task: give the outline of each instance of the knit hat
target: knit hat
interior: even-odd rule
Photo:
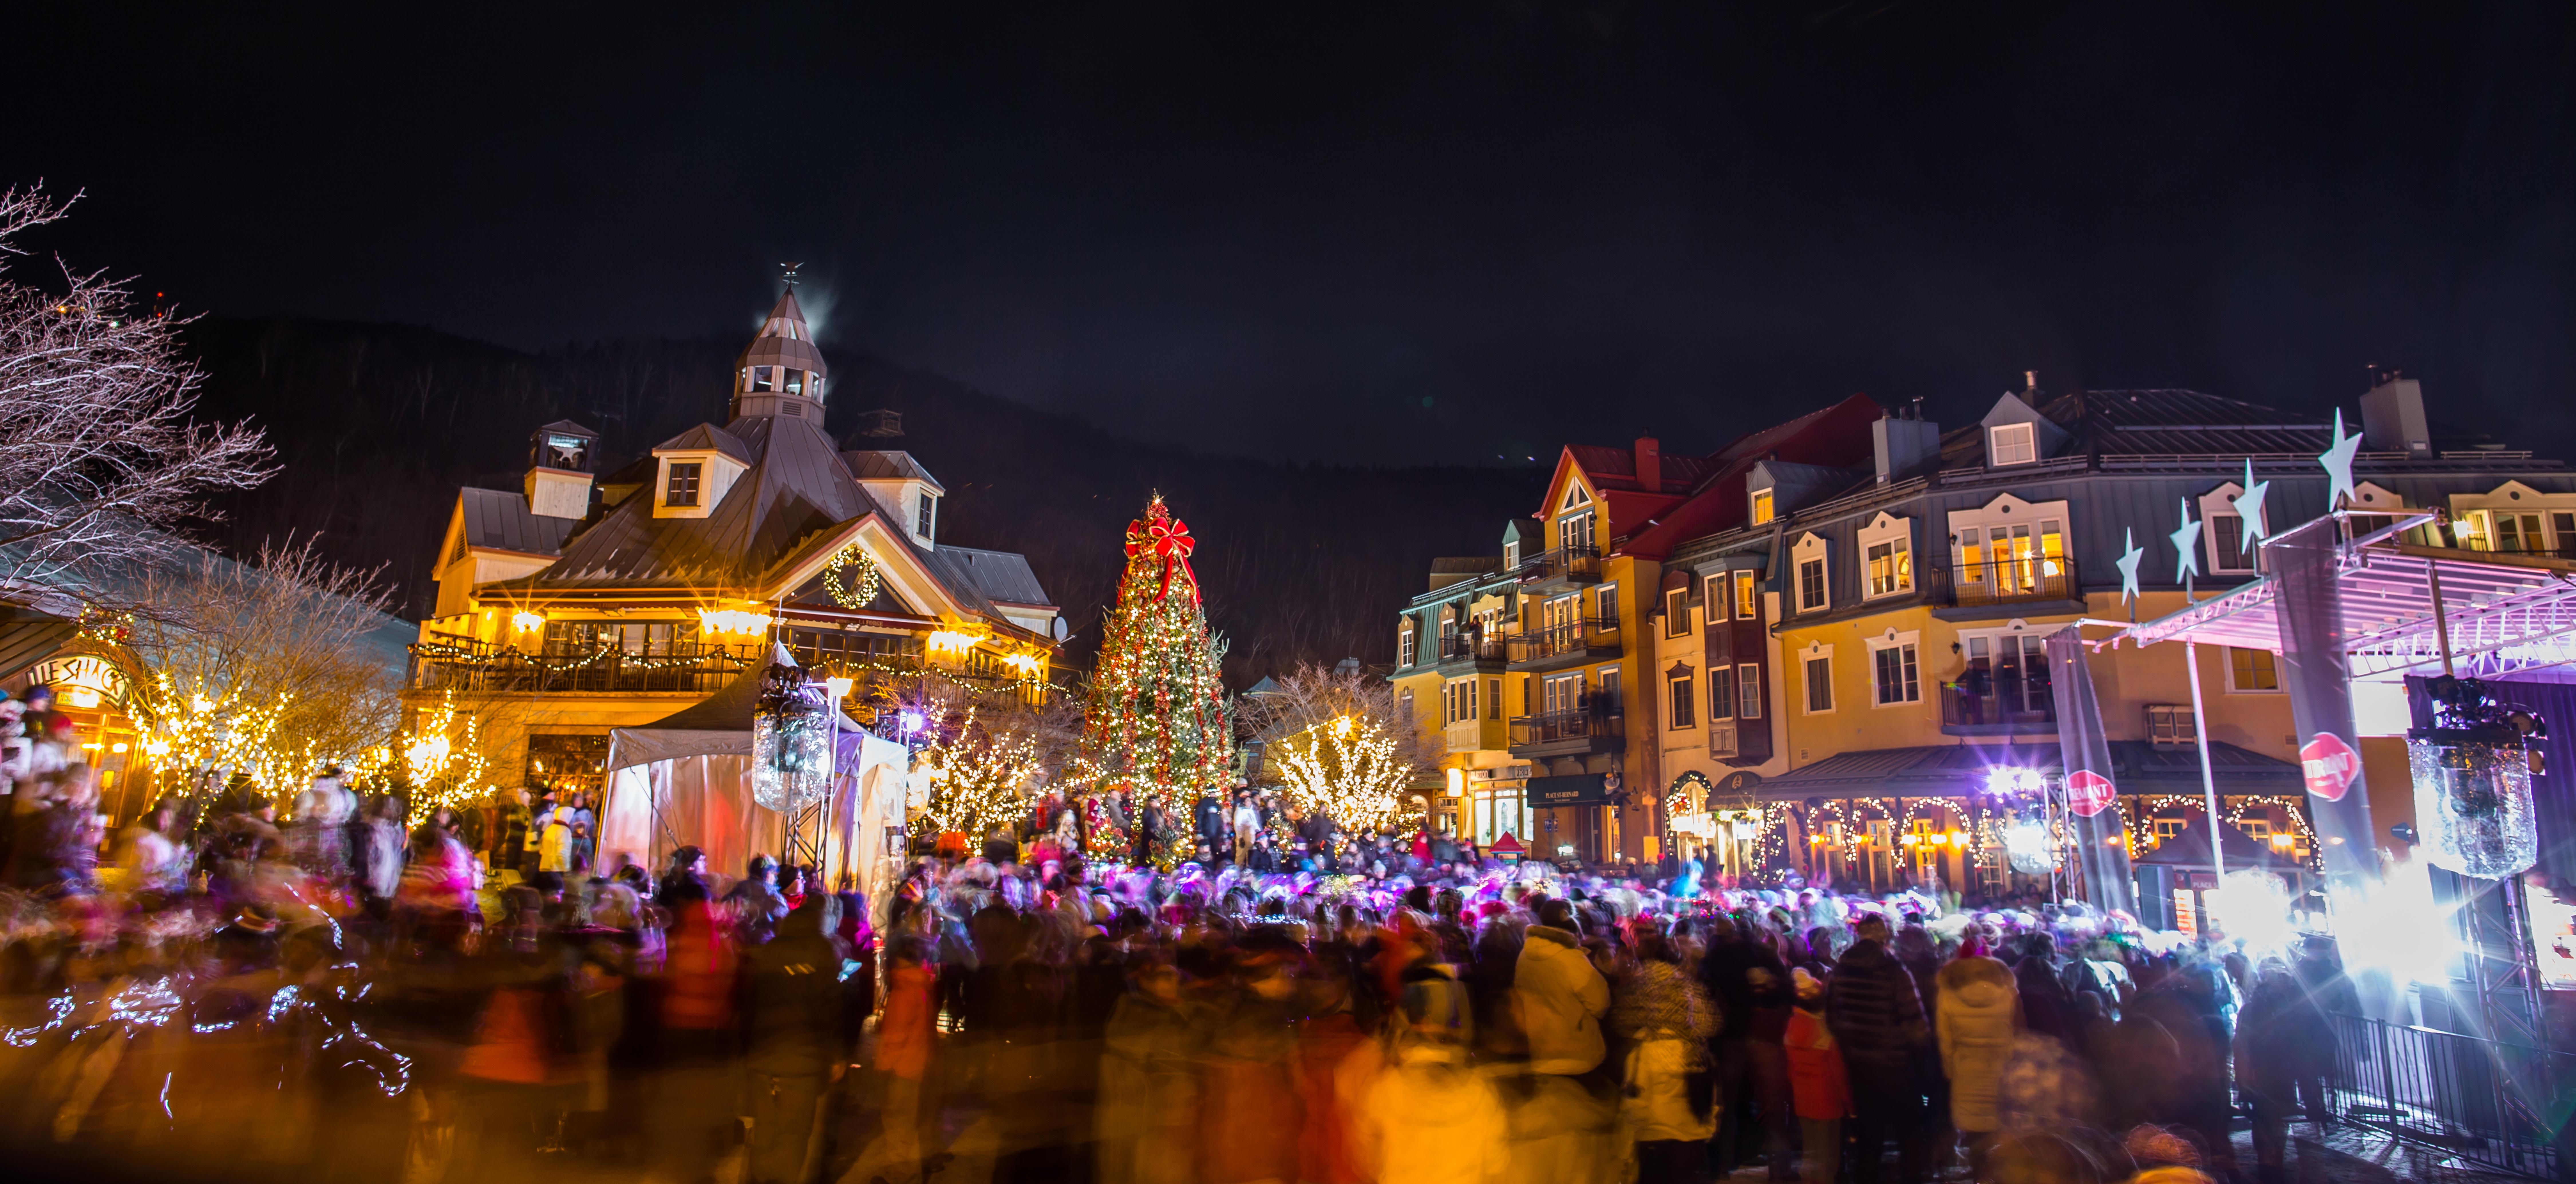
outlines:
[[[1791,969],[1792,984],[1795,997],[1801,1002],[1819,1002],[1824,996],[1824,983],[1803,966]]]

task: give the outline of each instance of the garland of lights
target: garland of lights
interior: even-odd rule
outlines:
[[[1411,769],[1396,755],[1395,739],[1374,719],[1347,713],[1282,743],[1280,774],[1289,798],[1306,811],[1321,813],[1347,831],[1392,833],[1401,825],[1405,812],[1402,794],[1411,781]]]
[[[824,581],[827,592],[835,602],[848,609],[863,610],[876,599],[881,587],[881,570],[876,560],[855,542],[844,547],[827,562],[824,572]],[[857,568],[856,589],[845,588],[841,575],[844,566]]]
[[[928,799],[913,817],[911,833],[931,839],[953,830],[976,840],[996,826],[1017,817],[1022,805],[1021,786],[1043,771],[1035,740],[1026,736],[1003,735],[977,726],[975,709],[971,707],[952,733],[941,736],[915,756],[915,768],[927,772],[931,786]]]

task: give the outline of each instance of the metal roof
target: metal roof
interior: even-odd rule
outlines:
[[[468,546],[538,555],[557,555],[577,519],[533,516],[522,492],[468,488],[460,489],[460,509]]]
[[[944,487],[908,452],[897,450],[854,450],[841,452],[840,457],[858,480],[918,480],[928,485],[936,492],[945,493]]]
[[[2416,514],[2340,548],[2336,575],[2341,615],[2338,631],[2346,639],[2353,676],[2364,677],[2430,669],[2442,661],[2441,631],[2447,629],[2450,655],[2461,672],[2491,677],[2576,661],[2576,564],[2552,558],[2425,547],[2393,541],[2401,532],[2433,521],[2433,514]],[[2278,580],[2268,576],[2210,600],[2125,630],[2114,638],[2146,644],[2174,640],[2276,651],[2282,649]],[[2433,584],[2440,584],[2441,629],[2436,626]]]
[[[819,351],[812,343],[810,329],[791,288],[784,292],[765,320],[763,327],[737,360],[737,366],[776,365],[828,374],[828,367]]]
[[[943,544],[926,552],[926,556],[952,587],[962,584],[970,586],[991,601],[1037,606],[1050,605],[1049,600],[1024,555],[947,545]]]
[[[669,451],[717,451],[747,465],[754,462],[752,450],[743,440],[724,429],[702,423],[656,446],[652,451],[657,454]]]

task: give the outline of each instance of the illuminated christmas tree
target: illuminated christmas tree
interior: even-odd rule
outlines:
[[[1102,791],[1123,784],[1135,805],[1156,804],[1171,812],[1172,822],[1155,847],[1157,862],[1168,862],[1189,839],[1189,807],[1202,792],[1221,790],[1229,781],[1233,739],[1220,668],[1225,645],[1208,630],[1198,586],[1188,560],[1195,541],[1157,495],[1126,535],[1127,562],[1115,605],[1105,624],[1097,667],[1091,683],[1082,747],[1084,772]]]

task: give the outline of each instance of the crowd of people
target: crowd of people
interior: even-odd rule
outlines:
[[[279,806],[246,792],[159,806],[114,838],[98,833],[88,770],[59,750],[12,768],[7,926],[0,943],[0,1115],[11,1144],[97,1173],[359,1175],[483,1182],[582,1166],[673,1181],[1095,1179],[1107,1184],[1708,1180],[1744,1171],[1816,1184],[1982,1180],[2277,1179],[2294,1106],[2316,1105],[2346,987],[2328,945],[2262,965],[2125,928],[2075,905],[2000,912],[1953,911],[1922,895],[1869,898],[1427,857],[1429,836],[1366,846],[1367,864],[1338,871],[1265,869],[1244,845],[1170,871],[1086,860],[1041,835],[918,856],[878,895],[761,857],[731,877],[685,846],[658,866],[595,867],[585,803],[511,793],[422,816],[324,777]],[[2255,1163],[2237,1164],[2229,1133],[2239,1103],[2253,1115]],[[51,736],[42,708],[22,702],[28,735]]]

